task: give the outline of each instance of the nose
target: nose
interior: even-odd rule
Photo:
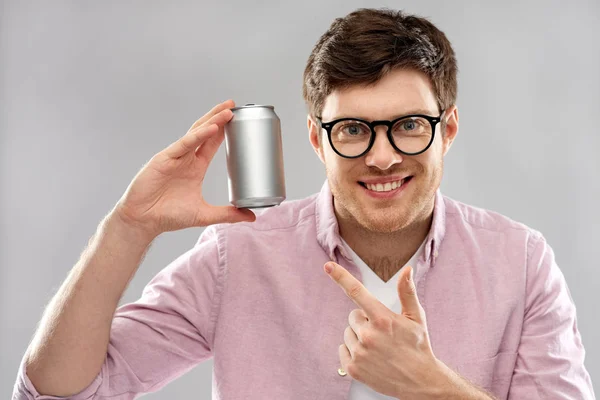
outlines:
[[[366,165],[376,167],[382,170],[388,169],[394,165],[403,162],[403,155],[394,149],[388,139],[385,126],[377,126],[375,129],[376,133],[374,142],[372,147],[366,155],[365,160]]]

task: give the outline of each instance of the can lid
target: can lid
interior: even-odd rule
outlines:
[[[231,107],[231,111],[234,111],[239,109],[248,108],[255,108],[260,107],[265,108],[269,108],[274,110],[274,106],[270,105],[259,105],[251,103],[248,103],[243,106],[240,106],[232,108]]]

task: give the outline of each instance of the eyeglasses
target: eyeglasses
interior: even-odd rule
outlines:
[[[413,114],[400,117],[391,121],[385,120],[370,121],[354,118],[343,118],[323,123],[320,117],[316,118],[320,126],[327,131],[329,142],[336,153],[345,158],[357,158],[363,156],[372,148],[376,136],[375,127],[379,125],[387,126],[387,136],[393,148],[400,153],[407,155],[417,155],[426,151],[433,143],[436,125],[442,120],[445,110],[440,116],[436,117],[420,114]]]

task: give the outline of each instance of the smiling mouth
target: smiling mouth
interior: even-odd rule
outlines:
[[[378,192],[390,192],[395,190],[401,187],[410,181],[414,176],[410,176],[398,181],[390,182],[383,184],[368,184],[359,181],[359,184],[365,188],[371,191]]]

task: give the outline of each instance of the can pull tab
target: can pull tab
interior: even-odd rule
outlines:
[[[254,103],[249,103],[245,104],[245,106],[253,106],[257,104]]]

